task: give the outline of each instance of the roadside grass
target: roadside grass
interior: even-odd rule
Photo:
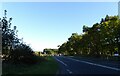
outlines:
[[[15,65],[11,64],[7,64],[9,63],[5,64],[3,62],[3,66],[2,69],[3,67],[2,73],[3,71],[3,75],[1,76],[5,76],[10,74],[25,75],[29,74],[30,75],[35,76],[33,75],[46,74],[51,74],[55,75],[58,69],[58,64],[57,63],[52,56],[45,56],[45,58],[44,56],[45,60],[41,62],[37,62],[39,63],[33,65],[19,64]]]

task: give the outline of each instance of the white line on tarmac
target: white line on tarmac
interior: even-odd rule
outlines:
[[[67,64],[66,64],[60,60],[56,58],[55,59],[60,62],[64,65],[67,66]]]
[[[105,68],[114,70],[119,71],[120,71],[120,69],[116,68],[103,65],[93,63],[85,61],[77,60],[78,59],[69,58],[69,59],[80,62],[88,64],[97,66]],[[64,56],[64,58],[65,58],[65,57]]]
[[[70,69],[65,69],[71,74],[72,74],[72,71],[68,70]]]

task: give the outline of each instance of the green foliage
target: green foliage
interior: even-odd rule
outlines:
[[[45,48],[43,51],[44,54],[51,55],[56,55],[58,53],[58,49]]]
[[[110,16],[106,15],[105,19],[102,18],[100,22],[101,23],[96,23],[91,27],[89,27],[85,25],[83,27],[83,31],[84,33],[80,35],[76,34],[78,33],[73,33],[71,37],[67,39],[69,40],[68,41],[62,44],[59,48],[59,53],[61,53],[69,55],[75,55],[92,56],[96,57],[109,56],[113,56],[113,55],[116,51],[120,53],[120,21],[118,17],[119,16]]]
[[[17,28],[15,25],[13,29],[11,29],[11,24],[12,18],[8,18],[10,19],[8,21],[6,15],[7,15],[7,11],[6,10],[4,11],[5,13],[4,17],[0,19],[0,26],[2,26],[2,53],[4,57],[3,57],[5,61],[6,63],[6,61],[9,62],[7,61],[14,63],[21,63],[19,62],[28,63],[26,64],[31,63],[29,64],[35,63],[37,62],[37,58],[34,54],[34,53],[30,47],[28,45],[23,43],[22,39],[19,39],[17,34],[18,30],[16,30]]]

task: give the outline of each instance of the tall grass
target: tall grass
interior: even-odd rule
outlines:
[[[55,75],[58,69],[58,65],[56,61],[55,61],[53,57],[49,56],[43,57],[45,60],[44,59],[41,63],[41,61],[37,63],[32,65],[22,64],[16,64],[12,65],[14,64],[3,63],[3,75],[2,76],[10,75],[10,74],[25,75],[29,74],[35,76],[33,75],[44,74],[51,74]]]

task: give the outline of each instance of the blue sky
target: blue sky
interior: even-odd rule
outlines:
[[[101,18],[104,18],[107,14],[110,15],[117,15],[118,13],[118,7],[117,2],[16,2],[10,3],[10,2],[8,3],[2,3],[2,10],[6,9],[8,11],[7,14],[8,18],[13,17],[12,26],[17,26],[19,38],[21,38],[23,37],[24,42],[25,42],[31,46],[35,51],[41,51],[45,48],[57,48],[57,46],[62,44],[64,42],[70,37],[72,33],[76,33],[81,34],[83,25],[91,26],[95,23],[100,22]]]

